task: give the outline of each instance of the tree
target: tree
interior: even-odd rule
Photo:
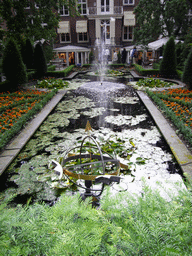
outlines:
[[[3,65],[3,71],[5,75],[7,80],[10,81],[12,86],[15,87],[26,82],[27,82],[27,76],[24,63],[23,63],[21,55],[17,45],[14,39],[10,38],[8,41],[4,51],[3,60],[2,67]]]
[[[27,67],[27,69],[33,69],[34,65],[34,49],[29,38],[28,40],[27,38],[26,42],[26,46],[25,53],[26,57],[25,59],[25,63]]]
[[[191,90],[192,88],[192,47],[189,55],[185,63],[184,72],[183,71],[182,81],[189,85]]]
[[[161,18],[162,8],[161,4],[161,0],[148,1],[144,0],[140,0],[138,5],[135,9],[134,11],[136,15],[137,20],[137,24],[138,24],[134,30],[134,38],[135,44],[141,44],[146,45],[150,42],[156,40],[161,33],[162,22]]]
[[[41,45],[41,44],[38,43],[35,47],[34,54],[34,66],[36,70],[38,77],[42,77],[47,71],[47,66],[45,57],[43,49]]]
[[[134,30],[134,39],[136,43],[141,44],[139,43],[146,45],[150,42],[157,39],[160,35],[165,36],[171,37],[171,36],[183,38],[186,34],[189,27],[190,27],[191,23],[190,19],[188,18],[188,14],[190,7],[189,3],[185,0],[168,0],[170,1],[155,0],[151,1],[147,0],[140,0],[138,5],[134,11],[137,18],[137,22],[138,26]]]
[[[163,55],[163,59],[160,65],[160,74],[164,77],[168,78],[171,77],[175,77],[176,75],[176,59],[175,44],[174,39],[172,36],[167,43],[166,43]]]
[[[7,29],[7,36],[13,36],[17,40],[18,36],[22,34],[27,38],[36,40],[34,41],[43,39],[48,40],[52,40],[56,35],[55,27],[58,27],[59,19],[60,21],[60,16],[58,12],[59,7],[64,4],[68,6],[70,11],[75,9],[75,0],[41,0],[30,1],[28,0],[21,0],[17,1],[13,0],[4,0],[0,2],[0,16],[6,21]]]

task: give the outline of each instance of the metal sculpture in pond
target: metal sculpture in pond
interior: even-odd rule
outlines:
[[[92,197],[92,206],[98,206],[100,197],[103,191],[105,185],[109,185],[114,182],[119,183],[121,178],[119,177],[119,173],[121,164],[118,160],[114,158],[106,152],[102,152],[101,148],[95,139],[90,135],[86,135],[82,141],[80,147],[75,147],[67,151],[60,164],[53,159],[52,162],[55,171],[59,176],[60,180],[62,178],[63,174],[73,183],[85,191],[81,194],[81,198],[84,200],[88,197]],[[85,131],[91,131],[91,126],[88,120]],[[89,143],[85,143],[87,139]],[[77,153],[73,153],[76,151]]]

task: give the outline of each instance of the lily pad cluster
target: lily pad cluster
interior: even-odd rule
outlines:
[[[46,78],[48,79],[38,80],[36,86],[36,87],[41,88],[54,89],[54,88],[58,89],[62,89],[68,87],[68,84],[70,84],[66,81],[61,80],[63,79]]]
[[[169,82],[167,82],[161,79],[151,78],[147,78],[143,79],[140,79],[136,84],[140,87],[146,87],[153,88],[158,87],[156,88],[163,87],[169,87],[173,85],[173,83]]]

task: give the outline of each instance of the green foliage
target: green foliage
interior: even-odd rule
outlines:
[[[182,77],[182,81],[185,82],[192,90],[192,49],[191,47],[191,51],[186,61],[183,74]]]
[[[24,35],[25,38],[29,38],[35,40],[33,41],[44,39],[47,41],[51,41],[56,35],[55,27],[57,27],[60,20],[60,15],[58,12],[59,7],[64,4],[68,6],[70,11],[76,11],[76,5],[74,0],[65,1],[61,0],[56,1],[54,0],[45,1],[45,0],[30,1],[26,0],[18,1],[9,0],[5,0],[1,2],[0,9],[0,15],[6,23],[7,29],[5,32],[7,36],[14,36],[16,39],[20,37],[20,35]],[[33,16],[33,22],[30,21]],[[42,24],[47,24],[43,27]],[[55,9],[55,11],[52,10]]]
[[[37,85],[35,85],[39,88],[43,88],[54,89],[54,88],[58,89],[62,89],[68,87],[68,82],[66,81],[60,80],[62,79],[58,79],[48,78],[50,79],[46,79],[39,81],[37,81]]]
[[[140,75],[145,76],[151,76],[153,75],[158,76],[159,74],[159,69],[146,69],[142,67],[143,66],[137,64],[133,64],[136,70]]]
[[[89,63],[92,63],[94,58],[94,55],[92,51],[89,53]]]
[[[25,53],[26,57],[25,58],[25,62],[27,69],[33,69],[34,67],[34,49],[30,40],[31,39],[27,39],[26,42],[26,46]]]
[[[48,71],[46,74],[46,76],[57,77],[55,78],[63,77],[67,77],[69,73],[73,70],[74,66],[75,65],[71,65],[69,66],[63,70],[57,71]]]
[[[35,46],[34,57],[34,67],[36,70],[36,71],[38,77],[42,77],[47,71],[47,66],[45,57],[44,52],[42,47],[39,43]]]
[[[55,65],[49,65],[47,68],[48,71],[55,71],[56,67]]]
[[[50,44],[45,43],[44,45],[43,43],[43,49],[45,56],[46,62],[49,63],[51,59],[52,60],[54,57],[53,48],[54,47]]]
[[[57,203],[51,209],[48,205],[36,204],[25,207],[19,205],[15,208],[9,208],[1,204],[0,211],[0,246],[2,255],[83,255],[108,255],[112,256],[129,255],[155,255],[159,256],[166,255],[178,255],[187,256],[192,254],[192,243],[190,235],[192,231],[192,200],[191,193],[187,191],[181,191],[177,197],[171,196],[172,201],[168,202],[160,196],[158,192],[152,192],[149,188],[144,185],[143,193],[143,197],[133,196],[127,192],[120,193],[116,196],[113,196],[108,193],[102,198],[100,209],[91,208],[91,204],[88,200],[80,203],[78,195],[74,196],[63,195]]]
[[[165,47],[163,55],[163,60],[161,61],[160,68],[160,73],[162,76],[168,78],[177,76],[176,75],[176,61],[175,44],[174,39],[175,38],[171,37],[166,44]]]
[[[154,41],[161,34],[162,28],[162,20],[161,16],[162,10],[161,4],[159,0],[151,1],[140,0],[138,5],[135,7],[134,12],[137,16],[137,25],[134,30],[134,40],[136,44],[141,44],[146,45],[152,41]]]
[[[146,45],[152,41],[156,40],[160,35],[164,35],[179,37],[183,38],[188,32],[187,31],[191,26],[191,22],[188,18],[188,10],[190,9],[189,2],[184,0],[178,0],[164,1],[156,0],[152,1],[140,0],[138,5],[135,7],[134,12],[137,17],[137,24],[134,30],[134,40],[136,44],[141,44]]]
[[[151,88],[158,87],[169,87],[173,84],[172,83],[163,81],[163,80],[151,78],[147,78],[145,79],[140,79],[136,84],[139,86],[147,87]]]
[[[14,40],[11,38],[10,38],[7,43],[4,52],[3,57],[3,61],[2,65],[3,67],[3,71],[7,79],[8,80],[9,80],[12,86],[12,87],[17,88],[18,85],[21,84],[25,83],[27,80],[27,76],[24,64],[22,60],[21,55],[18,49],[18,47]]]
[[[120,50],[117,55],[118,61],[117,59],[117,63],[121,63],[121,55]]]

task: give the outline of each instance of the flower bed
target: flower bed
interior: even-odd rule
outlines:
[[[8,93],[10,92],[0,94],[0,149],[2,149],[15,134],[22,128],[25,123],[45,105],[53,96],[56,92],[56,90],[50,92],[46,92],[34,90],[28,91],[17,91],[13,93]]]
[[[183,134],[190,144],[192,147],[192,91],[185,89],[180,88],[178,89],[171,89],[159,92],[152,92],[148,90],[147,91],[148,94],[163,111],[168,118],[172,121],[177,128],[179,132]]]

